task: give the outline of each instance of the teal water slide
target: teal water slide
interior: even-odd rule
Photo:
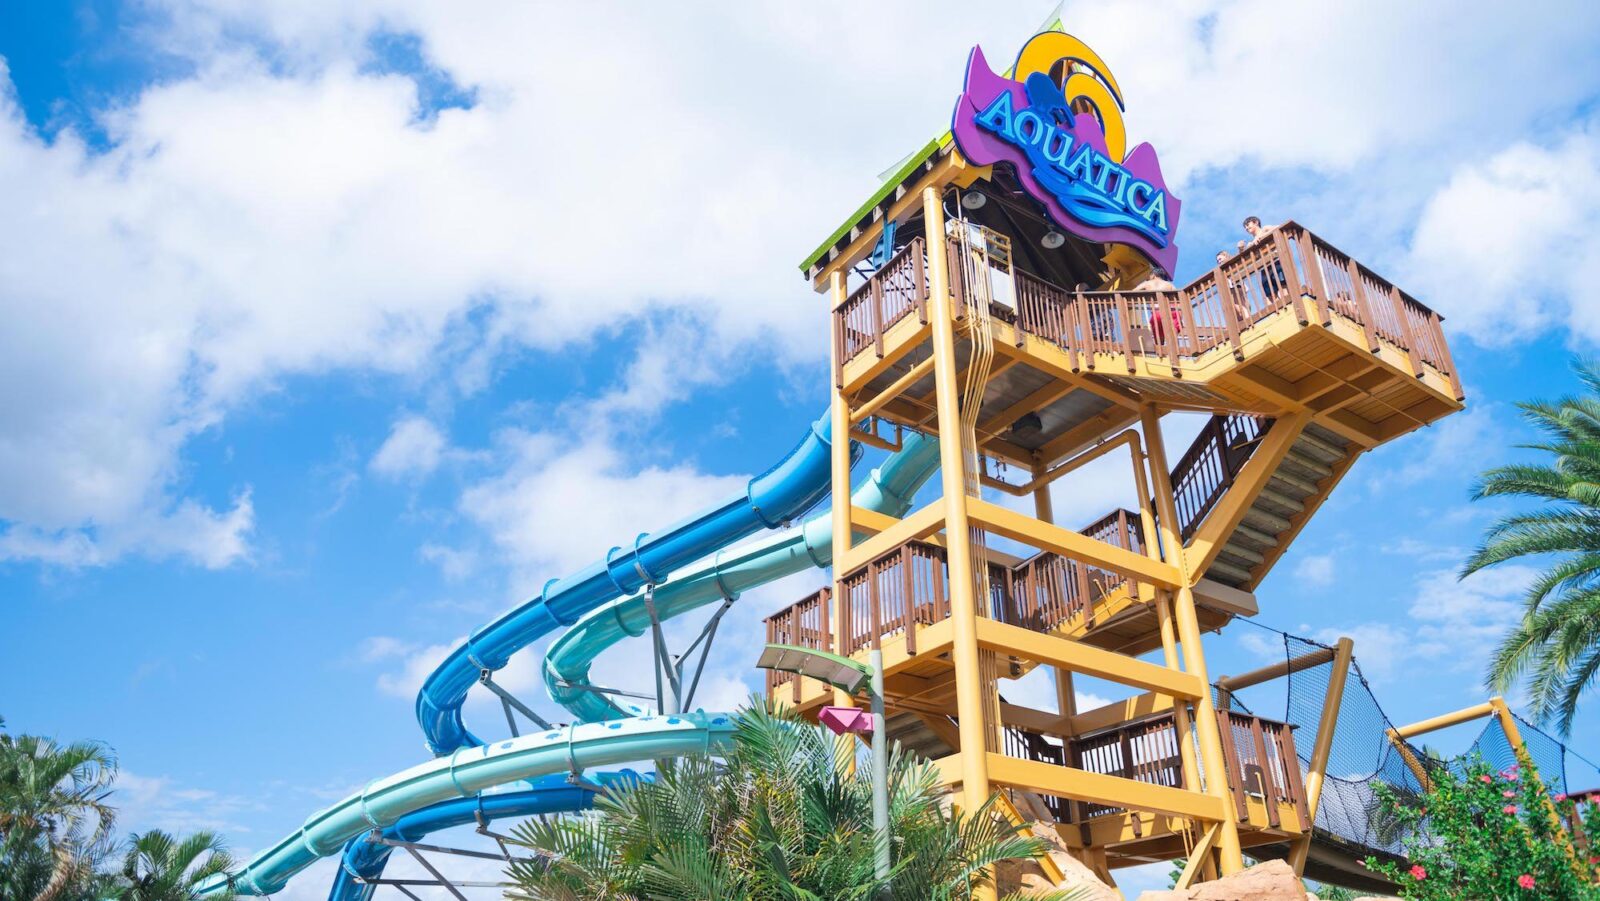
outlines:
[[[583,807],[590,796],[550,782],[548,776],[568,774],[575,780],[587,769],[690,754],[717,753],[731,737],[735,724],[732,714],[698,712],[673,715],[634,715],[591,687],[590,672],[596,657],[622,640],[643,635],[651,628],[647,599],[654,605],[658,620],[667,620],[812,567],[826,567],[831,560],[831,518],[825,512],[781,533],[740,546],[735,544],[763,525],[769,528],[814,504],[827,489],[828,431],[820,421],[784,461],[751,481],[744,498],[716,507],[654,536],[640,535],[629,550],[613,548],[601,563],[547,585],[539,596],[499,617],[454,651],[427,681],[418,701],[418,716],[437,759],[380,780],[310,818],[301,828],[253,857],[241,870],[207,880],[202,896],[228,888],[245,895],[273,894],[312,862],[345,850],[330,896],[335,901],[355,901],[369,897],[388,855],[371,853],[367,836],[401,829],[408,840],[460,823],[463,808],[490,816],[517,816]],[[511,654],[563,625],[569,627],[547,650],[543,674],[552,697],[575,715],[575,723],[488,744],[466,730],[460,716],[464,678],[503,667]],[[897,516],[909,510],[910,499],[937,469],[937,441],[915,433],[852,493],[855,505]],[[507,785],[529,781],[521,792],[506,792]]]

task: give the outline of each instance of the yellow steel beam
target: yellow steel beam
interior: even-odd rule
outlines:
[[[813,280],[814,289],[821,292],[834,273],[844,274],[869,254],[876,243],[884,222],[904,220],[920,202],[923,192],[987,172],[987,167],[979,168],[970,167],[958,152],[950,152],[938,158],[932,171],[924,175],[890,205],[883,216],[869,227],[865,229],[840,252],[822,266]],[[943,244],[929,245],[937,248]]]
[[[1057,526],[1039,521],[989,502],[973,498],[968,503],[969,514],[974,521],[996,533],[1036,548],[1053,552],[1081,562],[1089,563],[1136,580],[1164,587],[1177,587],[1184,577],[1176,567]]]
[[[1031,336],[1024,349],[1016,347],[1013,342],[996,341],[996,352],[1026,360],[1034,367],[1132,411],[1136,411],[1139,401],[1138,397],[1112,383],[1090,379],[1056,360],[1066,354],[1049,342]]]
[[[1347,637],[1340,637],[1332,653],[1333,665],[1318,726],[1317,737],[1312,750],[1307,773],[1304,783],[1307,803],[1307,815],[1310,825],[1315,823],[1325,778],[1327,765],[1336,728],[1349,669],[1353,655],[1353,641]],[[1304,836],[1291,844],[1289,860],[1297,875],[1302,875],[1312,839],[1312,829],[1306,827]]]
[[[1198,576],[1206,572],[1293,445],[1311,418],[1309,411],[1301,410],[1275,421],[1257,448],[1226,492],[1206,517],[1184,551],[1184,557],[1190,572]]]
[[[960,433],[959,392],[953,316],[951,309],[945,238],[944,212],[939,190],[931,186],[922,191],[925,237],[929,247],[930,320],[932,325],[942,487],[943,501],[931,508],[941,511],[946,527],[948,583],[952,632],[951,663],[956,672],[956,709],[962,747],[969,751],[959,755],[964,806],[969,810],[978,810],[991,794],[987,756],[976,751],[987,746],[986,695],[993,692],[993,685],[985,685],[977,636],[978,600],[975,596],[969,504],[975,502],[966,495],[966,457]],[[981,893],[980,901],[993,899],[992,885]],[[989,883],[987,867],[981,882]]]
[[[853,544],[853,513],[857,509],[852,503],[850,487],[851,455],[848,441],[838,438],[848,434],[850,427],[849,400],[834,379],[830,379],[831,400],[830,409],[831,434],[836,436],[830,450],[832,545],[832,560],[846,559]],[[843,303],[848,295],[845,273],[837,269],[827,278],[834,309]],[[830,650],[840,649],[840,637],[847,633],[844,604],[835,603]],[[841,348],[839,339],[830,342],[834,365],[830,371],[839,373],[844,361],[837,359]],[[833,688],[833,703],[838,706],[850,705],[853,701],[843,689]],[[841,570],[834,569],[833,597],[840,597],[842,593]]]
[[[1063,737],[1071,734],[1070,727],[1071,717],[1034,708],[1002,702],[1000,706],[1001,718],[1004,725],[1017,727],[1024,730]]]
[[[1496,711],[1492,702],[1487,701],[1482,703],[1390,730],[1397,738],[1408,739],[1488,716]]]
[[[852,409],[851,414],[851,423],[859,423],[875,413],[886,404],[898,397],[914,384],[926,377],[933,367],[934,358],[930,356],[915,365],[872,398]]]
[[[1205,831],[1200,840],[1190,852],[1186,865],[1173,887],[1175,891],[1181,891],[1187,889],[1201,870],[1206,859],[1215,843],[1221,827],[1221,823],[1214,823]]]
[[[1031,412],[1036,412],[1072,392],[1076,386],[1064,380],[1055,380],[1047,383],[1005,409],[981,422],[978,427],[980,432],[996,434]]]
[[[1080,642],[1055,637],[985,618],[977,622],[977,639],[981,646],[1022,658],[1069,669],[1074,672],[1105,679],[1121,684],[1187,699],[1195,699],[1206,693],[1206,685],[1193,675],[1094,647]]]
[[[1102,729],[1171,709],[1173,702],[1171,696],[1149,692],[1075,715],[1071,719],[1070,729],[1073,734],[1084,734]]]
[[[856,531],[871,533],[881,533],[892,528],[902,520],[881,512],[857,506],[852,506],[851,513],[851,520]]]
[[[1062,458],[1079,452],[1096,441],[1105,434],[1126,428],[1138,419],[1138,413],[1121,407],[1111,407],[1091,417],[1048,442],[1037,451],[1036,456],[1039,464],[1047,466]]]
[[[836,551],[834,558],[834,571],[841,576],[848,573],[881,555],[907,542],[929,536],[939,529],[944,521],[944,512],[941,504],[933,503],[913,512],[839,555]],[[851,508],[847,496],[845,504],[846,509]]]
[[[1101,804],[1214,821],[1222,820],[1224,804],[1221,799],[1206,794],[1068,767],[988,753],[986,758],[991,781],[1044,794]]]
[[[1320,648],[1298,657],[1233,676],[1224,676],[1214,681],[1217,687],[1229,692],[1234,692],[1326,663],[1335,659],[1337,651],[1333,648]]]
[[[1243,869],[1243,859],[1234,808],[1228,802],[1228,788],[1222,776],[1226,769],[1219,725],[1210,691],[1205,658],[1192,584],[1199,581],[1204,570],[1195,567],[1177,532],[1177,514],[1159,411],[1152,405],[1143,408],[1140,415],[1161,531],[1162,544],[1183,574],[1183,582],[1173,596],[1173,623],[1181,649],[1185,671],[1207,688],[1195,701],[1195,732],[1205,774],[1205,789],[1222,810],[1218,842],[1220,868],[1225,876]]]

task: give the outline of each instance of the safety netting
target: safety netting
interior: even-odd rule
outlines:
[[[1374,853],[1399,856],[1408,837],[1379,796],[1377,787],[1384,783],[1400,794],[1420,795],[1424,789],[1406,757],[1389,733],[1396,727],[1377,700],[1355,654],[1347,677],[1331,741],[1322,793],[1314,823],[1320,838],[1355,845]],[[1274,679],[1230,694],[1228,700],[1235,709],[1293,724],[1295,745],[1303,770],[1309,766],[1334,670],[1333,647],[1243,619],[1281,645],[1284,662],[1303,661],[1316,654],[1326,659]],[[1575,794],[1600,787],[1600,767],[1528,721],[1514,716],[1525,750],[1551,794]],[[1423,770],[1446,769],[1459,773],[1473,760],[1479,757],[1492,768],[1504,770],[1520,763],[1512,742],[1497,717],[1490,716],[1469,749],[1447,756],[1422,745],[1405,743],[1406,751]]]

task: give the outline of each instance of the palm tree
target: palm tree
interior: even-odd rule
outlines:
[[[62,901],[69,887],[92,876],[94,864],[105,851],[115,813],[107,803],[116,769],[116,759],[105,745],[94,742],[78,742],[62,745],[44,737],[0,734],[0,836],[7,858],[14,858],[30,872],[38,866],[41,852],[47,852],[50,862],[47,881],[32,896],[34,901]]]
[[[1502,466],[1485,472],[1474,489],[1473,498],[1520,497],[1542,502],[1530,512],[1506,516],[1488,530],[1483,543],[1464,565],[1461,577],[1507,561],[1533,557],[1548,558],[1544,570],[1528,589],[1522,620],[1505,636],[1490,664],[1486,681],[1492,690],[1504,693],[1526,676],[1533,713],[1541,722],[1555,721],[1563,736],[1569,734],[1579,700],[1600,671],[1600,372],[1593,363],[1580,362],[1573,365],[1586,393],[1549,402],[1520,402],[1523,417],[1542,433],[1546,440],[1521,447],[1545,454],[1546,462]]]
[[[1042,850],[1041,842],[1001,822],[988,804],[968,816],[946,814],[935,769],[896,749],[889,764],[894,865],[887,886],[875,879],[869,774],[825,731],[758,705],[741,716],[732,747],[721,762],[702,756],[662,762],[655,780],[615,786],[599,799],[591,815],[525,822],[514,830],[515,842],[538,856],[510,865],[511,897],[540,901],[567,901],[596,898],[704,899],[908,899],[950,901],[969,898],[984,869],[1000,861],[1031,857]]]
[[[198,884],[208,877],[231,870],[235,862],[220,839],[211,832],[201,831],[180,840],[164,832],[154,830],[130,837],[120,874],[123,884],[118,894],[119,901],[188,901],[195,897]],[[233,898],[231,893],[208,896],[223,901]]]

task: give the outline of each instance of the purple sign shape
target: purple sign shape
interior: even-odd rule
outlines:
[[[1090,241],[1127,244],[1141,251],[1169,274],[1175,269],[1179,248],[1174,242],[1181,202],[1168,192],[1154,149],[1147,143],[1138,144],[1121,162],[1110,159],[1100,122],[1092,115],[1074,114],[1059,88],[1044,73],[1034,73],[1021,83],[993,73],[978,46],[969,55],[965,86],[953,112],[952,131],[958,149],[970,162],[982,166],[1004,163],[1012,165],[1025,191],[1043,206],[1049,218],[1063,229]]]

